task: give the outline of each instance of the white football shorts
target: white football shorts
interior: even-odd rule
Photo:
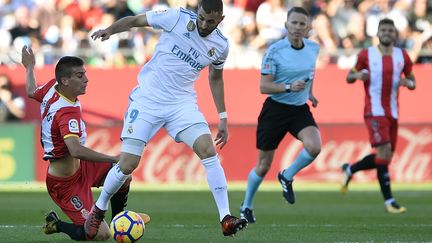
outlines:
[[[129,97],[129,105],[126,113],[125,114],[121,138],[129,138],[141,140],[147,144],[149,142],[159,129],[163,127],[172,138],[177,142],[181,142],[177,136],[180,132],[196,124],[204,123],[207,129],[200,129],[201,134],[211,134],[208,124],[203,115],[199,110],[197,103],[193,100],[188,100],[175,104],[170,105],[164,104],[160,104],[145,97],[140,90],[139,85],[132,90],[132,91]]]

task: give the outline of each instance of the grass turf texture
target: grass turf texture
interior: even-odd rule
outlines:
[[[198,189],[170,191],[164,187],[160,190],[148,187],[134,187],[129,196],[128,209],[149,214],[153,220],[147,225],[145,235],[140,242],[370,242],[432,242],[432,192],[429,187],[408,191],[403,187],[393,192],[400,203],[408,208],[408,212],[401,215],[389,215],[384,210],[383,201],[376,185],[368,187],[354,187],[346,197],[335,190],[336,186],[330,186],[330,191],[325,191],[321,186],[311,186],[299,189],[296,194],[297,198],[296,204],[290,205],[284,202],[278,185],[265,186],[257,195],[255,203],[255,212],[258,222],[253,224],[233,238],[222,236],[215,205],[210,191]],[[51,200],[46,192],[38,186],[39,190],[1,190],[6,187],[0,187],[0,242],[71,242],[67,235],[61,234],[45,235],[41,230],[45,213],[54,208],[63,220],[68,220]],[[231,213],[238,216],[238,208],[244,195],[242,191],[230,190]],[[107,220],[112,217],[108,213]]]

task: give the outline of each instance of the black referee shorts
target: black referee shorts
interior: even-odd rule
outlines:
[[[317,127],[316,123],[310,110],[308,105],[306,104],[299,106],[284,104],[273,100],[272,98],[268,97],[265,101],[262,109],[258,118],[257,135],[257,148],[266,151],[276,149],[284,137],[287,132],[290,132],[296,139],[298,134],[304,127],[313,126]]]

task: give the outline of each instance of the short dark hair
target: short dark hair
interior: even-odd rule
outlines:
[[[212,12],[218,12],[223,13],[223,4],[222,0],[201,0],[199,5],[202,7],[204,11],[208,14]]]
[[[395,26],[394,22],[393,20],[388,18],[383,18],[385,19],[382,19],[379,21],[378,28],[382,25],[387,25],[385,24],[392,25],[394,28]]]
[[[72,68],[76,67],[80,67],[84,65],[84,61],[81,58],[72,56],[63,56],[58,62],[55,69],[55,76],[58,83],[60,83],[61,78],[66,77],[71,77],[72,73]]]
[[[309,14],[304,8],[300,7],[293,7],[288,11],[287,16],[288,17],[294,12],[306,15],[308,18],[309,16]]]

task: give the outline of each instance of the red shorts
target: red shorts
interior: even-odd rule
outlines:
[[[374,117],[365,117],[365,122],[368,129],[369,135],[369,139],[372,147],[376,147],[387,143],[391,143],[392,151],[394,151],[396,147],[397,136],[398,132],[398,120],[391,117],[379,116]]]
[[[61,178],[53,176],[47,173],[46,180],[47,189],[49,194],[53,200],[72,221],[75,225],[84,225],[85,220],[90,211],[93,204],[93,197],[91,187],[98,187],[102,185],[107,174],[113,165],[110,163],[100,163],[81,160],[80,167],[74,175],[66,178]]]

